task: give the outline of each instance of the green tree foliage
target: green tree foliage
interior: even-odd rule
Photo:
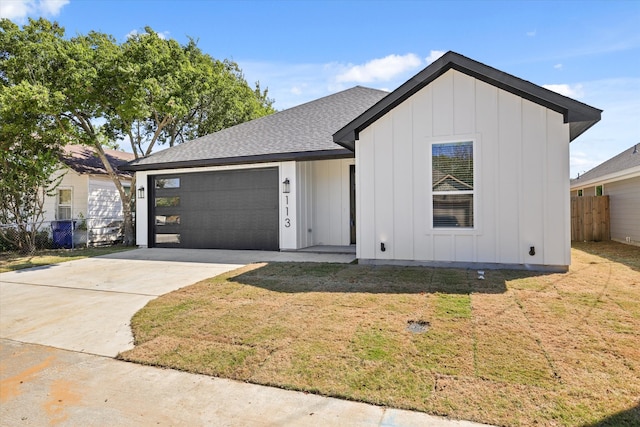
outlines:
[[[59,165],[58,149],[60,142],[64,141],[63,122],[58,122],[50,109],[59,102],[44,86],[23,81],[13,86],[0,86],[0,231],[0,238],[24,253],[33,253],[36,248],[36,238],[44,217],[43,207],[45,195],[51,195],[63,175],[58,173]]]
[[[218,61],[203,53],[192,39],[184,46],[173,40],[165,40],[149,28],[119,45],[110,35],[94,32],[66,39],[62,27],[43,19],[30,21],[21,28],[7,20],[0,21],[0,80],[4,86],[11,87],[23,81],[43,86],[57,101],[51,105],[56,120],[73,141],[94,147],[120,194],[124,212],[125,244],[133,244],[132,201],[136,191],[126,193],[117,175],[107,160],[104,150],[105,141],[128,140],[136,158],[150,154],[157,144],[175,144],[274,112],[272,102],[258,84],[253,90],[245,80],[237,64],[230,61]]]

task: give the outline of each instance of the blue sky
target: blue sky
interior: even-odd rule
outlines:
[[[587,170],[640,142],[640,1],[352,1],[313,1],[99,0],[1,0],[0,15],[22,25],[28,17],[44,16],[63,25],[69,36],[94,30],[111,34],[120,42],[129,34],[149,26],[159,33],[184,43],[192,36],[203,51],[218,59],[230,58],[240,65],[249,84],[260,81],[262,87],[268,87],[277,109],[284,109],[356,85],[393,90],[426,66],[441,53],[451,50],[604,110],[601,121],[571,144],[571,177]]]

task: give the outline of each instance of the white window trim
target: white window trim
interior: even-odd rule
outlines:
[[[70,218],[67,219],[73,219],[73,215],[74,195],[73,186],[59,186],[57,189],[55,197],[56,197],[56,209],[55,214],[56,220],[61,220],[60,215],[60,207],[70,207]],[[60,190],[69,190],[71,193],[70,200],[70,204],[60,204]]]
[[[430,235],[477,235],[481,234],[482,216],[480,210],[480,190],[481,186],[479,168],[482,168],[481,153],[481,138],[480,134],[466,134],[462,135],[453,135],[449,137],[445,137],[427,138],[427,157],[426,161],[428,182],[425,201],[426,203],[425,228],[425,234]],[[473,172],[474,178],[474,187],[473,191],[468,191],[454,192],[457,194],[473,194],[473,207],[474,223],[473,227],[466,228],[450,227],[452,228],[438,227],[433,227],[433,202],[432,177],[433,165],[432,160],[433,144],[459,143],[470,142],[473,144],[474,168]],[[436,196],[440,192],[435,192]]]

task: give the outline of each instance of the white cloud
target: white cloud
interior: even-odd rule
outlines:
[[[137,29],[134,29],[125,35],[125,39],[128,39],[137,36],[139,33]]]
[[[553,66],[554,69],[561,70],[563,69],[563,64],[559,63]]]
[[[584,90],[582,85],[580,84],[571,85],[567,84],[549,84],[547,85],[543,85],[543,87],[550,90],[558,93],[565,96],[577,99],[584,97]]]
[[[438,59],[446,53],[445,51],[435,50],[431,50],[429,56],[425,58],[428,65],[432,63]]]
[[[360,83],[367,83],[383,81],[388,81],[400,74],[420,66],[422,62],[418,56],[412,53],[404,55],[389,55],[383,58],[374,59],[362,65],[349,65],[346,71],[336,76],[336,81],[339,83],[349,82]]]
[[[22,1],[17,1],[9,0],[7,1],[0,2],[0,18],[15,19],[22,19],[26,17],[29,12],[33,7],[32,2]]]
[[[136,29],[134,29],[125,35],[125,39],[129,39],[130,38],[139,35],[143,35],[147,33],[145,32],[141,32]],[[156,33],[160,39],[164,40],[168,39],[169,33],[170,35],[169,31],[164,31],[162,32],[158,32]]]
[[[295,95],[301,95],[302,93],[302,89],[299,87],[297,86],[295,86],[291,88],[291,93]]]
[[[23,21],[28,15],[43,16],[55,16],[59,14],[61,9],[70,2],[68,0],[2,0],[0,3],[0,18],[6,18],[12,20]]]
[[[526,32],[526,35],[529,37],[535,37],[537,33],[537,30],[532,30],[534,31],[530,31]]]
[[[69,3],[69,0],[40,0],[39,5],[40,10],[46,15],[54,16],[58,15],[62,7]]]

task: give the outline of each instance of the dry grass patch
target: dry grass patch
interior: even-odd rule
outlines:
[[[137,347],[119,356],[126,360],[385,405],[501,425],[595,425],[627,426],[640,425],[640,248],[611,243],[577,244],[573,251],[573,265],[567,274],[544,274],[516,271],[486,271],[486,281],[477,281],[475,272],[466,270],[324,264],[256,264],[185,288],[151,301],[132,321]],[[427,331],[419,334],[408,330],[408,321],[422,322]]]
[[[14,252],[0,252],[0,273],[35,267],[43,266],[85,258],[109,254],[111,253],[134,249],[134,247],[116,246],[109,247],[74,249],[63,249],[41,250],[31,255],[24,255]]]

